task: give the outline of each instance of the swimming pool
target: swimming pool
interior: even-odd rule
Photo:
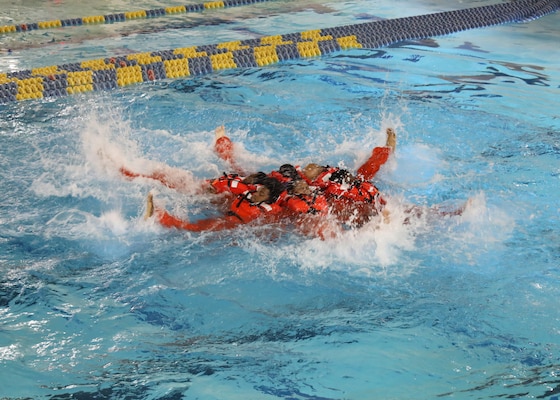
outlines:
[[[71,96],[0,104],[1,163],[0,398],[274,399],[556,398],[560,397],[559,298],[560,125],[557,100],[560,84],[559,13],[528,23],[502,25],[369,50],[355,49],[274,64],[260,68],[232,69],[192,78],[172,79]],[[146,181],[124,181],[115,168],[122,163],[140,170],[163,164],[191,171],[196,178],[215,177],[227,167],[212,153],[213,128],[223,123],[237,145],[238,160],[249,169],[270,170],[287,161],[299,164],[315,161],[354,168],[383,140],[384,127],[395,126],[398,136],[397,152],[375,179],[397,216],[410,204],[454,206],[472,200],[463,216],[400,224],[397,217],[387,226],[362,228],[326,242],[268,228],[241,228],[233,232],[194,234],[163,229],[143,219],[146,193],[154,189],[157,200],[176,213],[193,217],[212,213],[208,198],[177,193]],[[209,44],[492,4],[488,1],[273,2],[115,24],[86,26],[0,36],[0,72],[7,72],[140,52]],[[92,2],[85,4],[35,1],[0,11],[0,24],[75,17],[182,4],[177,2]]]

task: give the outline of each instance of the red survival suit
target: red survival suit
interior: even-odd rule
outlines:
[[[363,165],[358,168],[357,173],[358,177],[365,181],[370,181],[376,174],[379,171],[380,167],[386,163],[392,151],[390,147],[375,147],[373,150],[371,155],[368,159]]]
[[[351,202],[380,203],[385,204],[384,200],[380,197],[378,189],[369,182],[379,170],[382,165],[386,163],[391,153],[391,147],[375,147],[367,161],[357,169],[358,178],[349,184],[342,183],[343,177],[337,178],[337,174],[343,175],[345,171],[338,168],[329,168],[312,182],[307,181],[310,185],[319,187],[328,198],[340,199]],[[290,211],[302,213],[318,211],[322,212],[326,210],[327,204],[323,196],[315,194],[311,196],[307,195],[284,196],[283,205]],[[215,150],[219,157],[235,166],[233,154],[233,144],[230,138],[226,136],[222,136],[215,141]],[[290,180],[277,171],[273,171],[269,175],[285,183]],[[302,174],[301,178],[307,180]]]
[[[391,147],[375,147],[367,161],[357,169],[358,174],[355,178],[346,170],[335,167],[328,167],[312,181],[308,183],[321,189],[329,201],[330,208],[340,221],[351,226],[360,226],[367,222],[381,211],[386,203],[376,186],[369,182],[379,170],[382,165],[386,163],[391,153]]]
[[[156,219],[164,226],[198,232],[202,231],[231,229],[241,224],[245,224],[260,219],[269,222],[274,222],[282,211],[281,206],[276,202],[269,204],[265,202],[255,203],[251,202],[251,193],[255,191],[256,187],[242,182],[242,178],[234,174],[229,175],[225,175],[211,182],[211,185],[215,188],[218,193],[229,192],[237,196],[233,200],[227,213],[222,217],[205,219],[194,222],[182,220],[170,214],[164,210],[155,210]]]
[[[328,211],[328,204],[325,196],[314,190],[309,194],[296,194],[290,193],[289,187],[295,183],[294,179],[283,174],[279,171],[273,171],[268,175],[287,185],[286,186],[287,190],[283,192],[279,199],[281,205],[286,211],[295,215],[300,214],[326,214]],[[297,177],[296,179],[302,179],[299,175],[294,167],[292,167]]]
[[[370,182],[354,177],[346,170],[334,167],[328,167],[310,184],[317,186],[324,192],[329,204],[331,212],[337,217],[340,222],[354,227],[362,225],[367,222],[381,211],[386,202],[380,195],[377,187]]]
[[[282,206],[294,215],[309,213],[327,214],[329,209],[343,222],[353,225],[361,225],[366,222],[383,208],[385,201],[380,195],[376,186],[369,182],[387,161],[391,153],[391,147],[375,147],[367,161],[358,168],[356,178],[344,181],[350,173],[339,168],[328,168],[313,181],[309,181],[299,169],[300,177],[308,182],[310,186],[319,188],[324,195],[320,194],[308,195],[290,195],[284,194],[282,198]],[[233,150],[233,144],[228,136],[222,136],[216,141],[215,150],[219,157],[234,165]],[[272,171],[270,175],[285,183],[287,179],[276,171]]]

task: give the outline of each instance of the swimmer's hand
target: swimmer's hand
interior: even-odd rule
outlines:
[[[222,137],[226,136],[225,127],[223,124],[215,129],[215,139],[217,140]]]
[[[147,197],[146,204],[146,212],[144,216],[145,221],[146,220],[153,216],[154,212],[153,196],[154,195],[150,192]]]
[[[382,211],[383,222],[386,224],[389,224],[390,222],[390,213],[388,209],[386,208],[385,207]]]
[[[392,148],[391,149],[391,151],[394,152],[396,148],[396,134],[393,128],[387,128],[386,132],[387,136],[386,143],[386,147]]]
[[[213,187],[212,183],[209,183],[203,186],[203,191],[204,193],[213,194],[217,194],[218,192],[214,186]]]

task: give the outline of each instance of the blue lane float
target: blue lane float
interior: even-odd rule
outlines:
[[[335,27],[281,35],[266,36],[262,38],[133,54],[122,57],[113,57],[0,74],[0,103],[61,96],[92,91],[109,90],[144,82],[197,76],[227,69],[260,67],[284,61],[310,57],[316,57],[347,49],[363,48],[372,49],[383,47],[403,41],[445,35],[466,30],[517,22],[527,22],[557,11],[560,7],[560,0],[519,0],[512,2],[445,12]]]

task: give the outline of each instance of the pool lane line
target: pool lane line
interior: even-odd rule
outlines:
[[[198,76],[229,69],[262,67],[283,61],[320,56],[347,49],[372,49],[386,46],[403,41],[444,35],[466,30],[515,22],[526,22],[557,11],[560,7],[560,0],[516,0],[518,1],[445,12],[364,23],[281,35],[267,36],[260,38],[142,53],[86,61],[0,74],[0,103],[63,96],[86,92],[116,89],[139,83]]]
[[[111,24],[145,18],[151,18],[188,13],[201,12],[207,10],[241,6],[272,1],[274,0],[220,0],[218,1],[211,1],[197,4],[193,4],[146,10],[141,10],[103,15],[89,16],[78,18],[63,19],[28,23],[13,25],[8,25],[0,26],[0,34],[5,34],[37,30],[99,24]]]

